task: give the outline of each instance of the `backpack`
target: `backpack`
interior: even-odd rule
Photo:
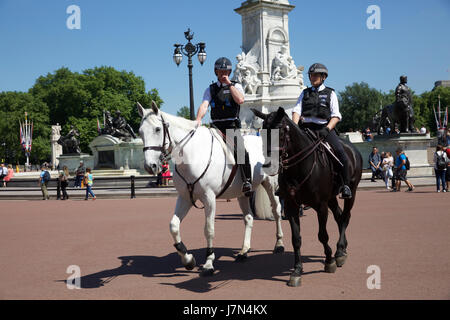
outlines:
[[[46,182],[50,181],[51,177],[50,178],[50,173],[47,171],[46,170],[43,177],[43,181]]]
[[[446,168],[446,162],[444,156],[444,154],[443,154],[439,156],[436,152],[437,158],[436,165],[438,170],[445,170]]]
[[[410,170],[410,163],[409,159],[405,154],[406,160],[405,164],[406,170]]]

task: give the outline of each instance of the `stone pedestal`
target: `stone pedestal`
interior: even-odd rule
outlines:
[[[406,134],[392,135],[388,135],[374,136],[374,140],[370,142],[352,142],[355,147],[359,150],[362,155],[363,161],[363,169],[369,168],[368,158],[374,146],[378,147],[379,153],[388,151],[391,152],[394,158],[396,157],[396,148],[401,147],[409,159],[412,168],[408,172],[408,176],[429,176],[433,175],[433,166],[430,165],[428,161],[428,150],[433,144],[433,140],[429,134]],[[344,139],[347,136],[343,135]]]
[[[108,170],[114,169],[121,170],[134,170],[144,171],[144,163],[143,144],[142,139],[138,138],[128,141],[124,141],[110,135],[102,135],[95,138],[89,145],[89,146],[92,151],[94,160],[94,169],[99,170],[103,169]]]
[[[62,170],[63,166],[67,166],[67,169],[68,167],[70,173],[72,173],[76,171],[80,164],[80,160],[84,162],[84,167],[93,169],[94,167],[94,157],[88,154],[82,154],[68,154],[62,155],[58,157],[57,158],[59,162],[59,170]]]

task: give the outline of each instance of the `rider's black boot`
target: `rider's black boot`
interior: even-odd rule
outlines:
[[[352,198],[352,194],[351,189],[347,186],[349,185],[343,185],[341,189],[341,198],[344,199],[348,199]]]

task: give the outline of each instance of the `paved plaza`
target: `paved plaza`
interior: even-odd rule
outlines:
[[[95,201],[72,200],[66,201],[13,200],[1,201],[0,226],[0,299],[192,299],[196,300],[231,299],[332,299],[450,299],[450,256],[448,252],[450,233],[449,193],[436,193],[433,186],[418,186],[413,193],[403,192],[391,193],[379,188],[360,188],[347,233],[349,257],[345,265],[333,274],[323,273],[323,248],[317,238],[318,226],[315,212],[309,209],[301,220],[304,275],[301,287],[291,288],[286,285],[293,263],[290,229],[287,221],[282,221],[286,253],[274,256],[271,251],[275,243],[275,225],[272,221],[255,220],[252,239],[252,250],[246,263],[235,263],[233,257],[241,247],[244,227],[237,201],[218,201],[215,230],[216,271],[212,277],[199,277],[198,267],[189,272],[183,268],[173,246],[173,241],[169,232],[169,224],[175,205],[175,197],[123,199],[99,199]],[[203,235],[204,217],[203,210],[192,209],[180,227],[183,241],[196,258],[198,266],[205,262],[205,240]],[[74,272],[69,266],[79,268],[81,277],[81,289],[68,289],[66,281]],[[331,214],[328,221],[330,244],[334,252],[337,239],[337,228]],[[368,289],[368,280],[373,274],[374,266],[380,270],[379,288]]]

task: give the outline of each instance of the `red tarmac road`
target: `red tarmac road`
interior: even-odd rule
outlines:
[[[235,263],[233,257],[242,244],[244,227],[237,201],[218,201],[215,230],[216,271],[213,277],[199,277],[198,267],[189,272],[183,268],[174,248],[168,226],[175,206],[175,198],[82,201],[2,201],[0,215],[0,299],[224,299],[229,300],[294,299],[450,299],[450,209],[450,193],[436,193],[433,187],[421,187],[412,192],[390,193],[383,190],[359,190],[347,234],[349,256],[345,265],[333,274],[323,273],[323,248],[317,238],[318,226],[315,212],[309,209],[301,220],[304,275],[301,287],[291,288],[286,285],[293,263],[290,229],[287,221],[283,221],[284,238],[286,253],[274,256],[271,251],[275,243],[275,224],[270,221],[254,220],[252,250],[247,261],[243,263]],[[203,235],[204,215],[202,210],[192,209],[181,225],[182,240],[200,265],[205,262],[205,240]],[[81,273],[81,289],[68,289],[65,281],[71,274],[66,271],[71,264],[79,266]],[[372,273],[367,273],[368,267],[373,265],[380,267],[380,289],[368,289],[367,282]],[[331,248],[336,251],[337,227],[330,213],[328,223]]]

